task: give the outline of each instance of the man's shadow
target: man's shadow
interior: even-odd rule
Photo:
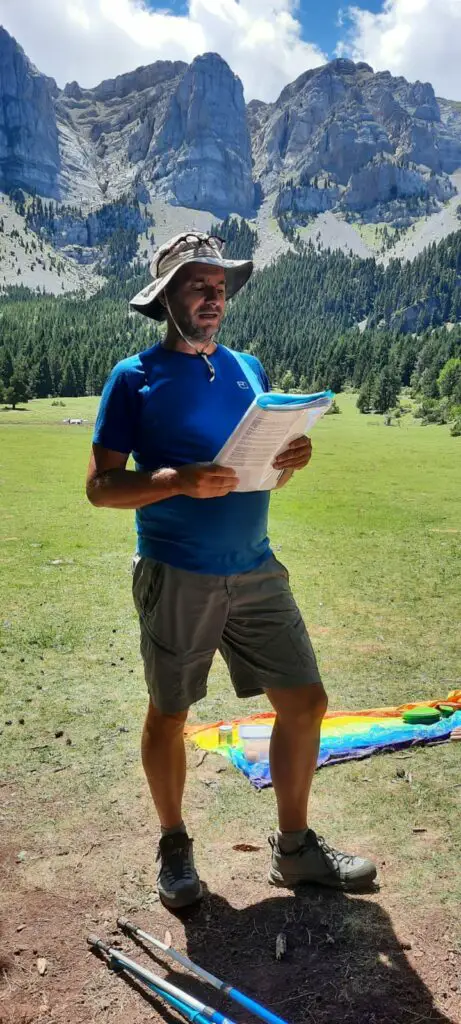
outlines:
[[[295,895],[279,894],[237,911],[220,895],[206,891],[202,904],[182,920],[186,931],[188,957],[218,977],[256,999],[292,1024],[419,1024],[429,1022],[451,1024],[452,1019],[437,1011],[430,992],[409,963],[407,953],[395,934],[390,917],[375,901],[334,891],[306,889]],[[172,969],[168,977],[239,1022],[249,1021],[248,1013],[197,982],[178,974]],[[276,959],[277,938],[281,933],[286,937],[287,951],[280,961]]]

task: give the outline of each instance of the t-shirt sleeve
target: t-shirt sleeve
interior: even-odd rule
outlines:
[[[253,371],[258,377],[261,383],[264,392],[270,392],[270,383],[265,371],[260,361],[255,356],[245,353],[245,357],[250,364]]]
[[[111,372],[104,386],[93,435],[93,443],[100,445],[108,449],[122,453],[130,454],[135,449],[135,442],[138,406],[137,401],[137,382],[123,366],[117,365]]]

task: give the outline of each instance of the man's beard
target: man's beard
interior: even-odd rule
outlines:
[[[194,323],[191,317],[184,310],[178,310],[176,317],[177,323],[180,330],[186,339],[200,343],[210,342],[213,337],[218,333],[221,325],[221,320],[217,321],[217,325],[201,325]]]

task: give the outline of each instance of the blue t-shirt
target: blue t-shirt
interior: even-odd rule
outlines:
[[[270,390],[267,377],[259,361],[250,355],[235,354],[221,345],[209,359],[215,368],[216,378],[211,382],[205,361],[200,357],[166,349],[158,344],[148,350],[118,362],[104,386],[93,439],[95,443],[122,453],[132,453],[138,470],[145,471],[211,461],[215,458],[258,392]],[[181,495],[145,506],[136,512],[139,553],[170,565],[195,572],[217,575],[230,575],[249,571],[261,564],[270,554],[267,530],[269,491],[233,493],[218,498],[196,499]],[[248,368],[248,378],[241,364]]]

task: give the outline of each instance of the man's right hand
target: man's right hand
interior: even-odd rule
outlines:
[[[201,465],[197,464],[191,464],[180,467],[176,471],[180,494],[201,499],[223,496],[235,490],[238,484],[238,479],[234,470],[214,464]]]

